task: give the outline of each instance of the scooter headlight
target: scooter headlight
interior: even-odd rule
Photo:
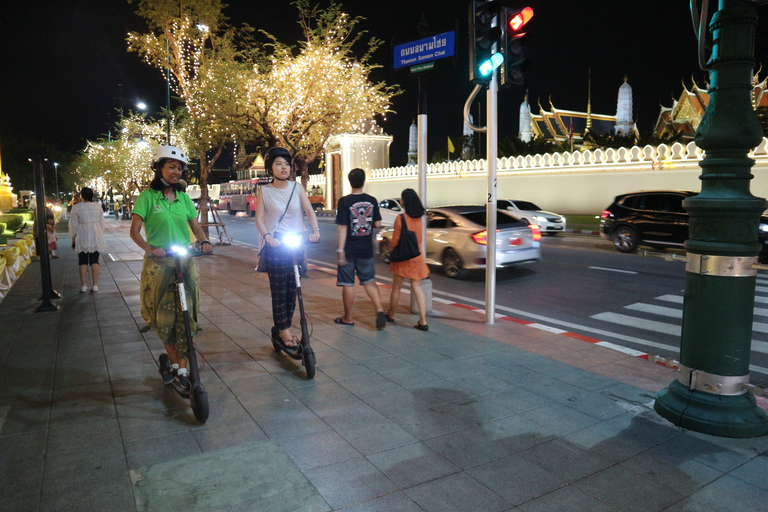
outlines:
[[[180,256],[185,256],[187,253],[187,249],[183,247],[177,246],[172,246],[171,249],[172,252]]]
[[[302,242],[302,237],[296,234],[287,234],[283,236],[282,241],[286,246],[294,248],[300,247]]]

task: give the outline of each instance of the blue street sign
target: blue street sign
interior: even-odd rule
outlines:
[[[451,57],[454,55],[455,40],[455,31],[450,31],[423,39],[395,46],[394,51],[394,70],[403,67],[416,65],[444,58]]]

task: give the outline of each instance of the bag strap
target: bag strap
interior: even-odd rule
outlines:
[[[401,231],[408,232],[409,230],[406,223],[405,218],[405,214],[402,214],[400,215],[401,219],[401,223],[402,227]]]
[[[288,209],[297,185],[297,182],[295,182],[286,205],[286,207],[283,213],[280,217],[275,227],[275,232],[286,214]],[[264,247],[266,242],[263,236],[260,246],[260,250]]]
[[[287,211],[290,205],[291,200],[297,186],[297,182],[294,182],[294,185],[292,189],[291,193],[287,202],[286,207],[283,213],[280,217],[276,226],[275,229],[276,230],[282,220],[287,213]]]

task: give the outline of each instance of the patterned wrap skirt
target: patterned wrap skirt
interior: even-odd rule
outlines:
[[[175,259],[171,257],[163,258],[151,258],[145,255],[143,262],[140,285],[141,289],[141,313],[144,320],[158,335],[164,344],[174,346],[180,359],[186,358],[187,350],[187,345],[183,315],[181,304],[176,295]],[[197,265],[191,257],[181,259],[181,266],[190,321],[190,325],[192,336],[196,335],[198,328],[197,324],[200,292]]]

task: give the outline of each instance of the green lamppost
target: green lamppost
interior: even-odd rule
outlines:
[[[756,270],[760,245],[757,241],[759,220],[768,203],[750,193],[751,168],[754,163],[747,153],[762,141],[762,130],[752,105],[752,70],[754,66],[754,35],[757,17],[752,0],[719,0],[719,9],[710,22],[713,44],[710,65],[710,102],[695,136],[695,143],[707,153],[701,164],[702,192],[683,203],[690,216],[690,238],[686,243],[688,256],[684,305],[679,378],[656,396],[655,411],[675,424],[694,431],[726,437],[756,437],[768,433],[768,415],[756,405],[754,396],[742,385],[749,382],[749,370]]]

